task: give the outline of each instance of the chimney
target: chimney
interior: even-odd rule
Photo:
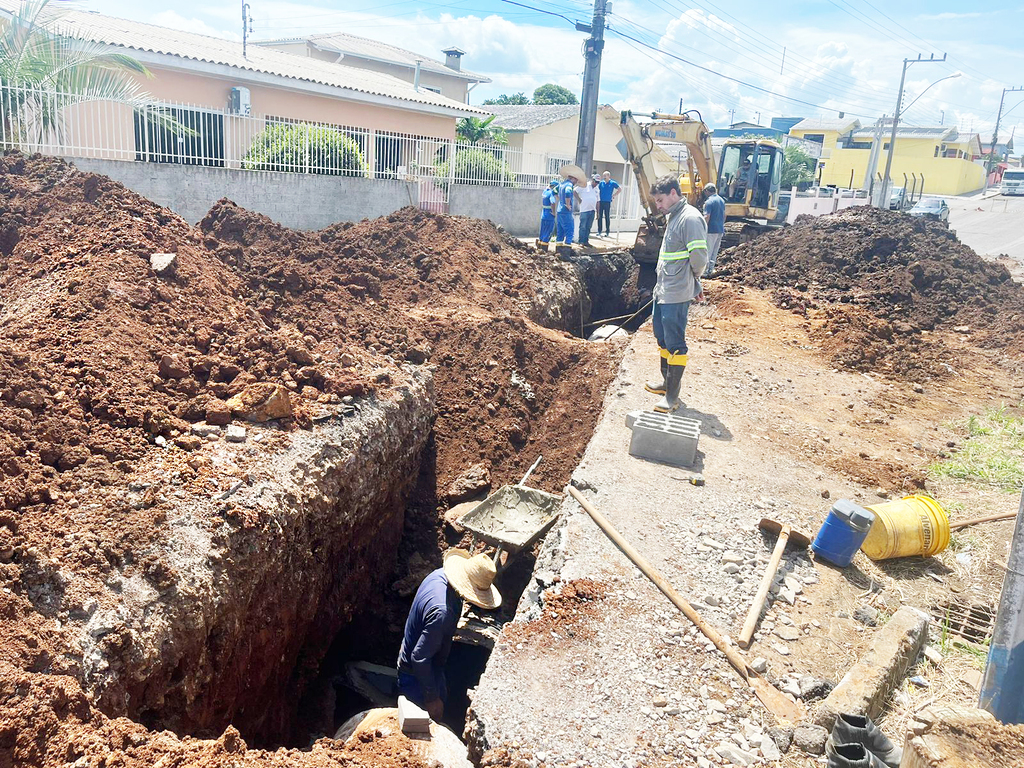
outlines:
[[[456,47],[452,46],[442,51],[446,56],[445,66],[456,71],[461,71],[461,58],[466,52]]]

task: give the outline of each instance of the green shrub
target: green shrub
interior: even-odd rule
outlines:
[[[250,170],[305,172],[317,174],[367,176],[368,167],[359,144],[344,132],[333,128],[305,123],[269,125],[254,141],[243,161],[244,167]]]
[[[471,147],[457,149],[454,156],[454,176],[453,183],[460,184],[499,186],[512,186],[515,176],[508,168],[507,164],[491,151],[481,148]],[[435,176],[440,186],[446,187],[450,176],[450,161],[446,160],[436,165]]]

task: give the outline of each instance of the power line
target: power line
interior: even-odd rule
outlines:
[[[611,28],[614,33],[643,46],[695,68],[757,91],[771,95],[783,100],[831,112],[838,112],[842,111],[862,117],[873,117],[873,115],[860,114],[836,107],[828,107],[788,96],[737,78],[727,75],[683,58],[672,53],[658,48],[618,30]]]

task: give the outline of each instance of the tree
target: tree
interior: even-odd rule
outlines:
[[[522,92],[510,95],[508,94],[502,94],[495,99],[484,100],[483,105],[527,105],[531,104],[530,99]]]
[[[243,165],[247,170],[294,171],[326,175],[367,176],[368,167],[358,143],[343,131],[325,126],[302,123],[289,124],[279,123],[267,127],[254,141],[243,160]]]
[[[504,186],[511,186],[515,178],[505,162],[492,151],[482,147],[464,147],[456,150],[453,161],[444,160],[435,167],[435,175],[438,185],[445,189],[451,178],[452,183],[461,184]]]
[[[575,95],[568,89],[562,86],[552,83],[548,83],[538,87],[534,92],[533,97],[533,103],[539,105],[550,105],[555,104],[574,105],[579,103]]]
[[[61,138],[64,132],[64,120],[68,107],[92,101],[115,101],[142,111],[153,99],[144,92],[136,77],[151,77],[145,66],[131,56],[109,52],[106,46],[74,38],[59,30],[59,21],[66,11],[52,7],[51,0],[24,0],[9,19],[0,20],[0,85],[3,89],[4,127],[7,136],[17,141],[41,142],[44,137]],[[150,115],[150,119],[174,130],[183,128],[168,116]]]
[[[508,143],[507,134],[503,128],[490,126],[497,117],[493,115],[485,119],[470,117],[460,119],[456,125],[456,137],[472,144],[485,143],[504,145]]]
[[[814,180],[814,171],[817,161],[798,146],[791,145],[784,148],[784,155],[780,187],[787,190],[794,186],[809,183]]]

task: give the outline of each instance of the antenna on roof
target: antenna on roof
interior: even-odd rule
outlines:
[[[252,33],[252,22],[251,9],[248,3],[243,0],[242,5],[242,14],[243,54],[243,58],[247,58],[247,36]]]

